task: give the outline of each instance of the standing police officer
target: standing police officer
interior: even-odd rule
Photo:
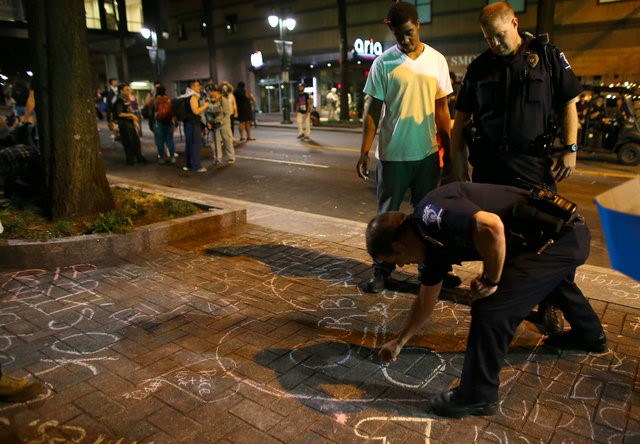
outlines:
[[[485,6],[479,16],[480,25],[489,48],[469,65],[458,96],[451,143],[452,164],[454,180],[467,180],[467,160],[473,167],[472,182],[502,184],[523,187],[522,179],[534,184],[544,184],[555,191],[557,182],[570,176],[576,164],[578,120],[576,102],[583,89],[562,52],[542,37],[537,38],[518,32],[518,21],[511,6],[503,1]],[[543,304],[538,310],[545,333],[556,333],[562,330],[562,318],[549,306]],[[556,125],[561,126],[564,149],[555,162],[551,155],[550,144],[556,132]],[[465,151],[465,133],[469,152]]]
[[[416,334],[432,313],[449,267],[467,260],[482,260],[483,270],[470,284],[475,299],[470,307],[472,317],[459,387],[442,393],[431,400],[431,409],[440,416],[494,415],[498,407],[499,372],[517,327],[533,307],[545,298],[561,309],[572,328],[569,332],[549,338],[546,342],[558,347],[601,353],[607,351],[607,340],[599,319],[574,281],[575,269],[588,258],[590,235],[583,219],[575,212],[562,219],[535,208],[540,205],[524,189],[499,185],[455,182],[440,187],[427,194],[410,216],[400,212],[389,212],[378,215],[368,224],[366,232],[367,250],[374,260],[382,260],[400,265],[415,263],[419,266],[421,287],[398,337],[382,345],[379,355],[383,362],[394,361],[407,341]]]

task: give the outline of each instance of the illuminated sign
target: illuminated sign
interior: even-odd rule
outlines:
[[[250,60],[252,67],[257,68],[261,67],[264,63],[263,61],[263,57],[261,51],[257,51],[251,55]]]
[[[364,56],[375,57],[381,55],[383,52],[383,47],[381,42],[374,41],[373,39],[365,40],[359,38],[354,41],[354,51],[360,56]]]

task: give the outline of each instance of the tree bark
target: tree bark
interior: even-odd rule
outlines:
[[[97,128],[97,119],[92,93],[84,4],[82,0],[26,0],[34,71],[34,85],[39,143],[45,177],[44,203],[54,219],[94,215],[114,208],[114,202],[106,175]]]

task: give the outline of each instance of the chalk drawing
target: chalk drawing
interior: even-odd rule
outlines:
[[[136,444],[138,441],[131,441],[124,438],[110,438],[101,433],[95,439],[89,437],[89,434],[84,427],[77,426],[69,424],[61,424],[56,420],[41,421],[40,418],[29,423],[29,426],[36,428],[36,437],[28,441],[33,444],[46,443],[51,444],[72,442],[78,444],[90,443],[97,444],[105,444],[109,443],[118,444]]]
[[[392,416],[390,417],[375,416],[363,419],[356,423],[354,427],[354,432],[358,437],[370,440],[380,441],[383,444],[391,443],[390,437],[387,435],[370,435],[360,429],[365,424],[371,422],[388,422],[401,423],[406,422],[423,424],[425,428],[421,431],[424,437],[424,443],[429,444],[430,442],[431,427],[433,419],[425,418],[402,416]]]
[[[122,394],[123,399],[143,400],[164,387],[171,387],[188,396],[195,398],[204,403],[214,403],[232,397],[238,392],[239,382],[226,375],[237,366],[234,360],[226,358],[211,359],[207,358],[190,365],[172,370],[160,376],[144,380],[140,384],[142,388]]]

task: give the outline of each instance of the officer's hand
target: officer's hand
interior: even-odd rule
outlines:
[[[366,154],[362,154],[359,159],[357,165],[357,171],[358,177],[359,177],[365,180],[369,180],[368,160],[369,162],[368,155]]]
[[[381,361],[385,364],[395,361],[402,348],[402,347],[396,338],[384,344],[379,351],[378,355]]]
[[[555,164],[553,168],[554,176],[557,183],[569,177],[573,172],[575,170],[576,164],[577,153],[573,152],[567,152],[569,153],[564,153],[558,157]]]
[[[473,301],[490,296],[497,291],[498,286],[490,286],[485,283],[482,279],[482,274],[480,274],[470,282],[471,295]]]

